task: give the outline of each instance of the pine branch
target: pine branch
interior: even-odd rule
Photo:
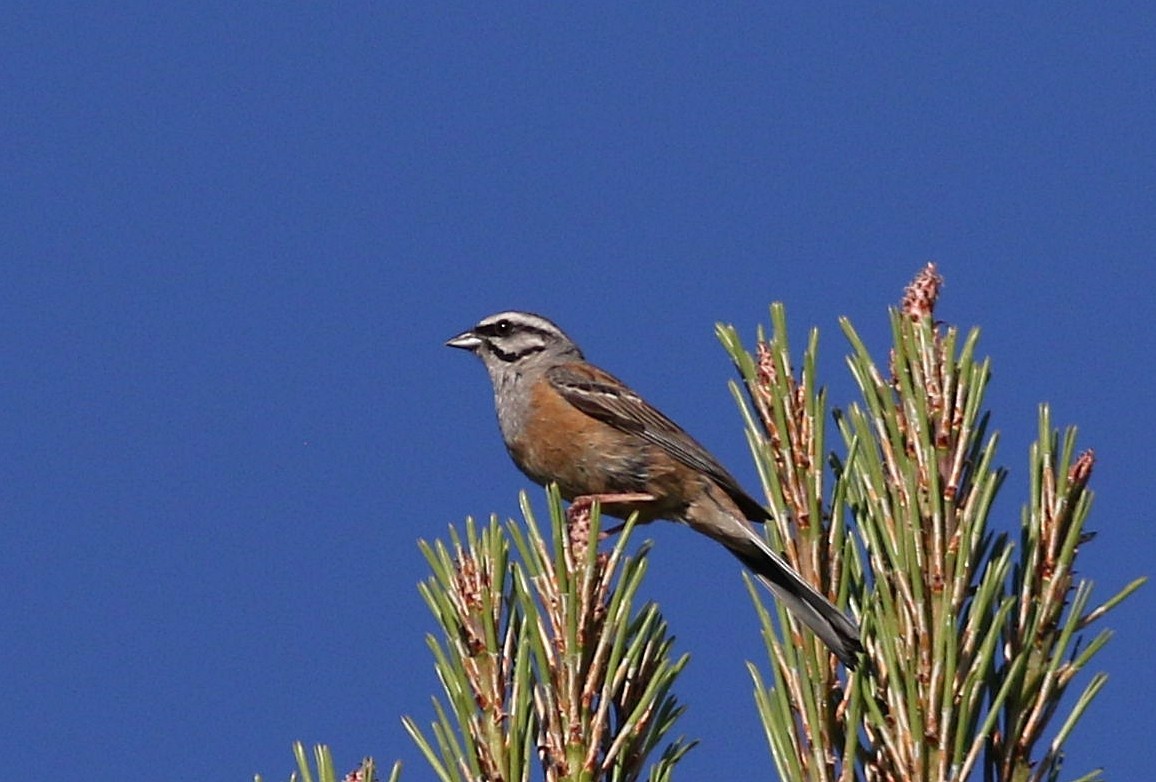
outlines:
[[[291,775],[290,782],[333,782],[337,782],[338,778],[329,747],[322,744],[314,745],[312,765],[303,743],[299,741],[292,744],[298,770]],[[367,756],[358,766],[343,777],[341,782],[379,782],[374,760]],[[399,782],[400,778],[401,764],[398,760],[392,768],[387,782]],[[262,776],[256,775],[253,782],[262,782]]]
[[[830,513],[824,491],[824,426],[826,419],[826,392],[816,382],[817,331],[812,330],[804,356],[801,378],[794,375],[782,305],[772,306],[773,336],[768,340],[760,330],[755,355],[746,353],[734,327],[720,326],[717,333],[736,364],[744,382],[746,397],[735,383],[731,388],[746,422],[748,439],[762,478],[774,520],[767,524],[768,539],[805,578],[844,607],[861,568],[847,532],[844,513]],[[776,602],[773,617],[765,602],[767,595],[752,581],[747,582],[760,619],[774,678],[769,686],[755,666],[750,667],[756,690],[756,698],[781,779],[838,780],[851,771],[838,751],[854,738],[857,712],[847,712],[852,703],[836,671],[836,660],[823,645]]]
[[[634,608],[634,600],[646,568],[646,545],[634,556],[626,554],[632,526],[628,524],[608,553],[598,552],[599,518],[596,508],[587,527],[567,526],[557,492],[550,491],[550,535],[544,537],[523,494],[524,525],[511,522],[502,527],[494,518],[480,534],[472,520],[467,520],[465,541],[451,528],[451,544],[421,544],[434,574],[420,589],[442,629],[442,638],[429,638],[448,709],[435,700],[436,719],[428,736],[408,717],[403,723],[441,780],[530,780],[535,756],[545,780],[664,780],[694,742],[666,738],[683,709],[672,695],[672,684],[689,657],[673,658],[673,641],[655,604]]]
[[[829,457],[836,477],[828,497],[823,486],[825,396],[815,377],[817,332],[811,331],[800,377],[794,377],[782,305],[772,305],[772,336],[759,333],[754,356],[744,350],[733,327],[718,330],[744,381],[746,396],[734,388],[775,520],[768,533],[792,564],[840,604],[848,603],[860,612],[869,662],[841,686],[832,660],[780,608],[772,617],[759,590],[751,588],[764,630],[773,679],[768,682],[753,664],[756,699],[780,777],[788,780],[965,780],[982,770],[986,780],[1058,779],[1063,744],[1107,677],[1097,673],[1065,712],[1067,689],[1111,635],[1106,629],[1084,644],[1082,633],[1145,582],[1139,578],[1096,608],[1091,607],[1091,583],[1074,577],[1078,549],[1092,537],[1084,530],[1092,496],[1087,487],[1095,460],[1089,451],[1076,458],[1074,428],[1061,437],[1052,427],[1048,407],[1040,407],[1040,437],[1031,454],[1032,496],[1024,512],[1019,545],[990,525],[992,504],[1007,475],[995,462],[998,435],[988,432],[989,414],[982,408],[991,362],[977,359],[978,329],[965,335],[932,319],[943,280],[931,264],[917,276],[891,317],[893,345],[885,370],[876,363],[848,320],[841,323],[852,350],[847,362],[863,399],[834,414],[847,454]],[[855,520],[858,536],[847,535],[847,510]]]

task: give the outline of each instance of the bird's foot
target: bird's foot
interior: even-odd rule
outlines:
[[[571,540],[576,550],[585,550],[589,542],[591,509],[596,501],[602,507],[610,505],[647,503],[655,501],[655,496],[647,493],[610,493],[578,496],[574,499],[567,511],[567,521]],[[616,534],[624,528],[626,524],[619,524],[603,530],[599,533],[599,540],[603,540]]]

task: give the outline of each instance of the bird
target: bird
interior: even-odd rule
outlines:
[[[598,501],[604,514],[623,519],[636,511],[638,524],[663,519],[680,522],[718,542],[767,585],[778,600],[817,635],[849,670],[855,667],[862,649],[857,625],[774,551],[750,522],[771,519],[771,513],[745,491],[720,462],[682,428],[614,376],[587,361],[576,343],[550,320],[534,313],[510,310],[491,315],[446,342],[446,346],[469,351],[480,358],[490,377],[500,431],[509,456],[524,474],[539,485],[556,484],[562,497],[573,503]]]

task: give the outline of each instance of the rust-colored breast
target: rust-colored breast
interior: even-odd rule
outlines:
[[[538,383],[531,393],[530,410],[519,433],[507,443],[508,450],[518,467],[538,484],[557,482],[563,496],[570,500],[576,496],[631,492],[643,492],[655,495],[659,499],[646,515],[651,517],[678,518],[685,504],[682,488],[695,476],[683,474],[693,472],[657,447],[634,434],[621,431],[580,411],[572,405],[548,383]],[[621,515],[626,509],[607,509],[613,515]]]

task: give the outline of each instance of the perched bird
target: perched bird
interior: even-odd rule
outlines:
[[[814,631],[848,668],[854,668],[861,646],[856,625],[774,552],[746,519],[762,521],[770,517],[769,512],[745,492],[718,461],[680,427],[612,375],[587,362],[576,344],[550,320],[528,312],[508,311],[492,315],[446,342],[447,346],[468,350],[479,357],[490,374],[500,428],[507,450],[520,470],[538,484],[556,483],[562,496],[571,501],[599,501],[605,514],[623,519],[636,510],[642,524],[659,518],[682,522],[722,544],[759,577],[794,615]]]

